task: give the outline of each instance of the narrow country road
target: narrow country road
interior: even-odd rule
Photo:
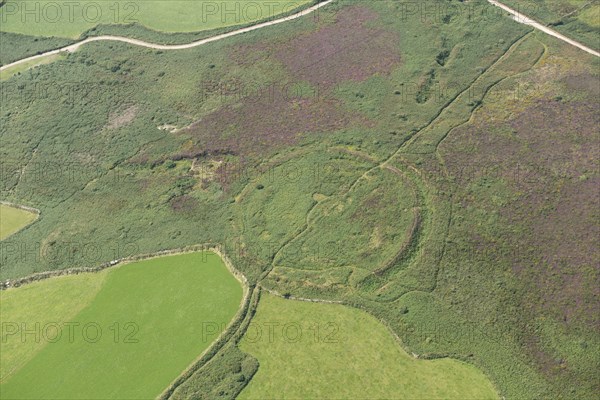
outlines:
[[[259,24],[218,35],[186,44],[176,45],[163,45],[150,43],[135,39],[116,36],[103,36],[91,37],[74,44],[65,47],[22,59],[0,67],[0,72],[15,66],[48,56],[59,54],[63,52],[73,52],[83,45],[91,42],[100,41],[114,41],[123,42],[148,48],[160,50],[179,50],[192,48],[237,35],[296,19],[309,14],[325,6],[335,0],[326,0],[292,15],[271,21],[264,22]],[[492,4],[510,13],[515,21],[528,25],[559,39],[593,55],[600,57],[600,53],[582,44],[563,35],[501,3],[495,0],[487,0]]]
[[[290,21],[312,13],[320,8],[326,6],[335,0],[326,0],[292,15],[274,20],[261,23],[244,28],[221,34],[193,42],[187,44],[175,45],[164,45],[145,42],[140,40],[116,36],[103,36],[91,37],[71,45],[37,55],[25,58],[0,67],[0,71],[25,63],[48,56],[59,54],[63,52],[73,52],[83,45],[97,41],[114,41],[123,42],[143,47],[160,50],[179,50],[197,47],[205,44],[270,26]]]
[[[487,0],[492,4],[508,12],[512,15],[514,20],[520,23],[524,24],[529,25],[541,31],[559,39],[565,42],[581,49],[582,50],[598,57],[600,57],[600,53],[574,40],[569,38],[546,26],[538,22],[495,0]]]

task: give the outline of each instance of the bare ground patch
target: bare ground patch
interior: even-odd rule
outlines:
[[[107,125],[107,129],[117,129],[121,127],[125,126],[132,122],[135,118],[137,114],[138,110],[138,106],[134,105],[129,107],[121,112],[112,114],[109,116],[109,120]]]

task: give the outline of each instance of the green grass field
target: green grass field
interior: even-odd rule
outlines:
[[[33,283],[16,290],[4,291],[0,292],[1,302],[0,306],[1,314],[0,318],[4,324],[0,344],[2,352],[0,359],[0,383],[5,381],[16,371],[26,364],[43,348],[45,343],[41,341],[29,340],[24,342],[20,340],[20,335],[11,336],[5,335],[9,329],[7,323],[17,321],[39,321],[42,326],[48,323],[56,322],[61,323],[69,321],[77,315],[85,306],[91,302],[103,285],[108,271],[105,270],[96,274],[85,274],[73,276],[62,276]],[[58,298],[64,296],[64,301],[49,302],[48,299]]]
[[[284,299],[269,295],[263,295],[256,316],[241,343],[241,349],[257,358],[260,366],[254,378],[240,396],[241,399],[262,399],[269,398],[288,399],[311,398],[428,399],[494,399],[498,397],[490,381],[474,366],[453,359],[417,360],[407,354],[394,339],[388,330],[373,317],[363,311],[339,305],[310,303]]]
[[[0,387],[3,398],[60,398],[65,399],[104,398],[154,398],[207,348],[238,310],[242,295],[242,288],[215,253],[190,253],[151,259],[133,263],[97,274],[53,279],[2,292],[2,366],[9,374]],[[36,343],[35,335],[6,335],[10,323],[26,324],[25,328],[35,330],[36,322],[40,323],[40,344]],[[44,328],[48,322],[62,323],[63,320],[79,324],[70,329],[60,324],[62,335],[56,339],[58,328]],[[31,360],[21,366],[17,353]],[[85,329],[86,324],[93,324],[92,328]]]
[[[0,11],[3,15],[1,31],[44,37],[52,36],[70,38],[77,38],[85,31],[100,24],[128,24],[137,23],[154,30],[165,32],[193,32],[246,24],[270,18],[276,15],[288,12],[309,2],[311,0],[279,1],[261,0],[257,1],[243,0],[229,3],[200,0],[181,0],[169,1],[165,0],[133,2],[125,0],[95,2],[87,0],[77,3],[71,8],[65,4],[50,1],[10,0]]]
[[[3,240],[22,229],[33,221],[38,217],[35,213],[18,208],[0,204],[0,240]]]

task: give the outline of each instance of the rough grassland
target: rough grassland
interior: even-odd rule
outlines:
[[[17,34],[0,31],[0,65],[5,65],[9,63],[44,51],[63,47],[73,42],[72,40],[60,38],[39,37]]]
[[[532,18],[547,25],[563,34],[588,46],[596,50],[600,49],[600,5],[597,1],[579,0],[504,0],[504,3],[518,10]]]
[[[0,241],[17,232],[35,220],[37,216],[33,213],[25,210],[0,204]]]
[[[28,70],[0,83],[2,96],[0,160],[7,179],[0,181],[0,198],[20,204],[34,204],[44,217],[2,243],[0,279],[12,279],[38,271],[94,265],[124,256],[201,243],[220,243],[249,283],[293,296],[341,301],[367,311],[392,329],[403,340],[403,347],[423,358],[450,357],[476,365],[491,379],[501,396],[519,399],[596,399],[599,391],[598,266],[597,148],[598,59],[505,16],[486,18],[499,9],[482,0],[430,0],[426,7],[456,10],[439,18],[406,16],[402,2],[339,0],[323,8],[318,19],[307,17],[186,51],[160,52],[119,43],[92,43],[56,62]],[[351,224],[344,218],[338,235],[318,218],[330,198],[340,198],[362,173],[378,166],[397,169],[416,189],[420,226],[405,255],[379,275],[338,262],[306,270],[283,258],[300,240],[291,241],[310,224],[302,238],[323,237],[327,246],[297,246],[309,250],[302,260],[318,255],[330,257],[339,247],[360,255],[366,241],[352,235],[351,225],[390,220],[388,207],[364,209]],[[225,347],[186,382],[180,398],[232,399],[254,374],[256,360],[240,354],[236,346],[242,327]],[[369,243],[399,249],[380,228]],[[38,257],[30,249],[38,243],[52,257]],[[102,250],[89,254],[89,243]],[[247,313],[250,320],[255,310],[253,302]],[[287,125],[280,115],[290,112]],[[389,48],[387,37],[397,37]]]
[[[61,55],[50,55],[42,58],[30,61],[8,68],[0,73],[0,81],[6,80],[15,75],[23,72],[29,69],[37,66],[51,63],[61,58]]]
[[[241,343],[241,349],[258,358],[260,365],[258,372],[245,390],[240,394],[240,399],[263,399],[267,398],[292,399],[302,398],[437,399],[488,399],[497,398],[493,386],[481,372],[471,365],[453,359],[417,360],[408,355],[394,340],[389,331],[373,317],[362,311],[339,305],[310,303],[283,299],[270,295],[264,295],[258,308],[256,316]],[[273,335],[269,335],[269,326],[274,326]]]
[[[130,24],[137,23],[151,29],[166,32],[192,32],[251,23],[290,11],[295,8],[306,4],[309,0],[281,1],[254,1],[244,0],[232,2],[225,6],[225,2],[199,1],[190,0],[176,1],[145,1],[133,2],[122,0],[111,2],[82,1],[75,4],[70,17],[69,6],[50,1],[10,0],[3,8],[2,31],[45,37],[52,36],[70,38],[76,38],[89,29],[100,24]]]
[[[522,343],[521,352],[527,355],[546,379],[552,382],[564,382],[555,398],[593,398],[600,388],[597,371],[600,366],[598,326],[600,286],[599,260],[600,236],[598,197],[600,147],[598,85],[598,61],[584,62],[577,58],[577,49],[558,43],[553,39],[538,35],[544,43],[552,43],[541,62],[529,71],[505,81],[490,92],[490,99],[474,115],[470,122],[455,130],[440,146],[440,154],[446,159],[449,173],[457,179],[455,218],[449,237],[455,244],[447,252],[447,268],[440,273],[440,290],[445,300],[461,308],[467,304],[469,319],[495,318],[483,304],[488,298],[480,299],[482,290],[490,291],[505,284],[509,275],[525,288],[506,298],[498,308],[509,309],[509,303],[519,299],[513,306],[520,320],[493,320],[515,331]],[[481,278],[476,284],[469,279],[481,273],[474,269],[479,262],[485,269],[487,283]],[[454,294],[454,287],[461,287],[461,295]],[[469,261],[467,248],[473,248]],[[518,98],[514,96],[515,88],[519,90]]]
[[[82,324],[74,329],[74,339],[70,340],[67,328],[56,343],[47,343],[36,356],[2,385],[2,398],[104,398],[153,398],[159,395],[215,338],[237,311],[242,295],[242,289],[239,283],[228,271],[219,257],[212,253],[191,253],[152,259],[134,263],[109,271],[104,285],[86,308],[68,320]],[[29,327],[42,318],[34,312],[19,311],[16,318],[24,319],[27,314],[31,319],[24,321]],[[95,343],[96,331],[93,327],[88,330],[87,340],[84,339],[83,326],[93,322],[103,330]],[[47,298],[51,300],[80,302],[81,298],[65,292],[63,297]],[[203,335],[203,329],[209,321],[220,326],[210,335]],[[21,289],[6,291],[2,296],[19,296]],[[36,290],[29,290],[33,300],[37,295]],[[35,304],[28,299],[20,299],[27,304]],[[115,332],[115,323],[119,324],[118,337]]]

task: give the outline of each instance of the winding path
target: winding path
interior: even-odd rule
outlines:
[[[103,36],[91,37],[71,45],[19,60],[1,67],[0,71],[6,70],[15,66],[46,57],[66,52],[70,53],[75,51],[85,44],[97,41],[112,41],[123,42],[143,47],[160,50],[179,50],[192,48],[233,36],[289,21],[305,16],[336,0],[326,0],[292,15],[274,20],[261,23],[248,27],[221,34],[186,44],[174,45],[164,45],[151,43],[136,39],[117,36]],[[487,0],[492,4],[510,13],[515,21],[531,26],[535,28],[600,58],[600,53],[582,44],[563,35],[503,4],[495,0]]]
[[[510,13],[515,21],[524,24],[529,25],[547,34],[557,38],[563,41],[595,56],[600,57],[600,53],[586,46],[581,43],[569,38],[550,28],[503,4],[496,0],[487,0],[492,4]]]
[[[112,41],[123,42],[152,49],[163,50],[179,50],[192,48],[223,39],[252,31],[266,27],[294,20],[304,16],[310,14],[334,1],[335,0],[326,0],[289,16],[261,23],[222,34],[185,44],[175,45],[164,45],[151,43],[136,39],[117,36],[103,36],[91,37],[71,45],[19,60],[1,67],[0,71],[22,64],[49,56],[66,52],[70,53],[75,51],[85,44],[98,41]]]

